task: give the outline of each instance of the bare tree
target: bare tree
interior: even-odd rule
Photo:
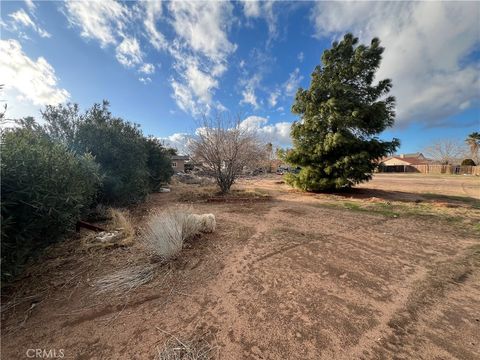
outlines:
[[[211,118],[204,118],[202,125],[197,131],[196,135],[192,138],[188,145],[191,157],[208,175],[214,177],[221,193],[228,193],[231,187],[245,168],[253,169],[264,164],[268,155],[265,144],[260,139],[255,130],[244,126],[239,119],[233,120],[220,115]]]
[[[461,161],[461,159],[465,157],[466,151],[465,146],[461,143],[457,141],[450,139],[445,139],[441,140],[438,140],[433,143],[424,150],[426,156],[440,162],[443,164],[454,164],[457,162]]]

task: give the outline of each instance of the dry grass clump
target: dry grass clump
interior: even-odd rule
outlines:
[[[125,210],[121,210],[112,208],[110,208],[108,213],[111,218],[109,227],[113,230],[122,232],[124,236],[121,242],[126,245],[132,243],[135,235],[135,231],[132,224],[132,220],[129,212]]]
[[[185,241],[199,233],[199,224],[190,216],[191,212],[184,210],[170,210],[168,211],[154,215],[149,220],[146,229],[144,239],[150,249],[158,256],[163,259],[168,259],[173,257],[180,252]]]
[[[124,293],[133,290],[142,285],[147,283],[153,279],[156,267],[152,265],[138,265],[140,266],[131,267],[120,270],[104,277],[96,281],[97,293],[114,292],[119,292]]]
[[[98,233],[90,233],[82,239],[83,246],[88,249],[103,248],[109,248],[121,246],[128,246],[132,245],[135,236],[135,232],[129,212],[125,210],[111,208],[106,211],[109,220],[106,226],[106,230]]]
[[[215,218],[213,214],[196,215],[187,209],[174,209],[153,215],[149,220],[145,231],[144,240],[149,248],[159,257],[166,260],[173,257],[180,252],[185,241],[194,237],[202,232],[213,232],[215,229]]]
[[[213,346],[206,341],[189,341],[181,340],[176,337],[172,336],[164,345],[163,347],[158,347],[156,357],[155,355],[155,360],[211,360],[216,357],[217,347]]]

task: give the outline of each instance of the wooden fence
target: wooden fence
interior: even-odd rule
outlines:
[[[404,172],[413,173],[436,174],[453,174],[462,175],[466,174],[471,175],[480,176],[480,166],[471,166],[449,165],[427,164],[423,164],[421,165],[407,165],[385,166],[379,168],[379,172]]]

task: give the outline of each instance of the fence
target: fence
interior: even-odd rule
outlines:
[[[449,165],[427,164],[420,165],[405,165],[383,166],[379,168],[379,172],[402,172],[432,174],[454,174],[461,175],[466,174],[471,175],[480,176],[480,166],[471,166]]]

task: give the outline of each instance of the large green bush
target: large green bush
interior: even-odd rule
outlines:
[[[100,202],[122,205],[136,202],[144,199],[148,192],[147,152],[145,146],[145,141],[138,125],[127,122],[119,118],[114,118],[108,110],[108,103],[101,105],[96,104],[86,112],[84,120],[78,124],[74,140],[73,148],[80,153],[91,153],[99,164],[104,175],[104,179],[100,197]]]
[[[42,114],[44,125],[39,125],[32,117],[17,121],[17,127],[3,132],[1,138],[1,178],[2,182],[1,223],[2,242],[1,247],[2,279],[6,280],[18,273],[27,258],[59,239],[96,203],[124,205],[142,200],[147,193],[158,190],[161,184],[168,182],[173,173],[169,155],[169,149],[165,149],[157,139],[144,137],[139,126],[112,116],[108,109],[108,102],[95,105],[84,113],[80,113],[77,105],[71,104],[46,107]]]
[[[2,279],[6,280],[18,272],[28,257],[59,239],[67,231],[73,228],[75,223],[93,202],[101,180],[98,166],[91,155],[77,156],[64,145],[53,141],[43,131],[31,126],[21,127],[4,131],[1,137],[1,221],[1,251]]]
[[[79,113],[78,106],[71,104],[55,106],[47,106],[42,115],[46,124],[43,129],[55,140],[64,143],[78,154],[89,153],[95,156],[95,160],[100,164],[104,179],[99,199],[100,202],[118,205],[125,205],[141,201],[149,192],[158,190],[160,184],[168,182],[173,173],[167,151],[157,140],[144,137],[138,125],[113,116],[110,112],[108,102],[105,101],[101,104],[95,104],[83,114]]]
[[[169,181],[174,172],[171,162],[170,154],[171,150],[165,148],[158,139],[153,137],[145,138],[145,145],[147,153],[147,165],[149,189],[152,192],[160,191],[159,190],[161,186]]]

